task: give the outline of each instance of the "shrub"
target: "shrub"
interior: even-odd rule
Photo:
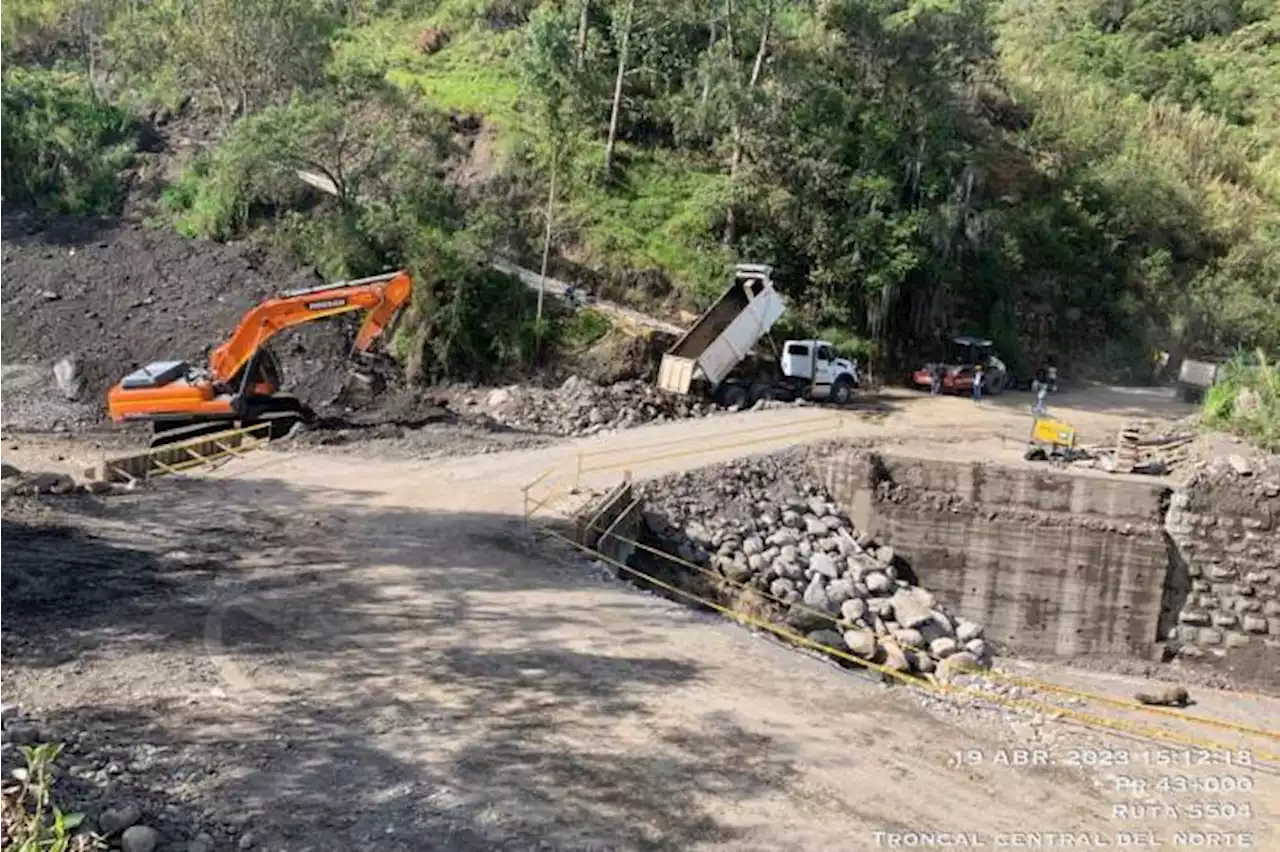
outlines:
[[[1261,349],[1252,356],[1238,354],[1223,366],[1219,379],[1206,395],[1203,408],[1204,420],[1207,425],[1237,434],[1270,451],[1280,451],[1280,362],[1268,358]]]
[[[137,137],[136,125],[126,113],[96,96],[79,76],[66,72],[17,68],[3,73],[2,185],[4,198],[58,214],[102,215],[117,210],[120,200],[119,172],[131,161]]]
[[[0,804],[0,824],[3,828],[4,848],[13,852],[94,852],[108,848],[102,838],[92,833],[76,833],[84,818],[84,814],[65,812],[52,802],[55,763],[63,750],[59,744],[44,744],[36,746],[22,746],[26,767],[15,771],[13,780],[6,779]]]

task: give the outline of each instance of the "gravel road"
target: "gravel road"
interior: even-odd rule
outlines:
[[[956,450],[1017,458],[1028,417],[1017,404],[900,396],[842,417],[806,408],[755,412],[651,426],[515,453],[419,461],[298,450],[255,454],[196,480],[165,482],[126,495],[7,504],[4,518],[6,702],[18,702],[43,732],[69,738],[74,782],[95,808],[135,801],[173,850],[202,831],[227,848],[276,850],[707,849],[744,850],[877,849],[910,832],[976,832],[994,846],[999,833],[1157,831],[1163,839],[1192,824],[1118,818],[1114,771],[1065,764],[1074,745],[1139,754],[1147,745],[1099,736],[1049,719],[1015,719],[977,708],[957,712],[846,673],[715,618],[639,593],[531,536],[522,522],[523,485],[548,471],[535,492],[606,487],[624,473],[649,476],[837,435],[872,441],[970,441]],[[1257,848],[1275,848],[1280,781],[1259,768],[1250,793],[1207,797],[1250,802]],[[1086,434],[1105,438],[1130,412],[1121,401],[1084,396],[1071,415]],[[1048,747],[1051,765],[1015,768],[994,762],[999,749]],[[1280,729],[1280,701],[1250,695],[1252,725]],[[1107,688],[1130,689],[1142,679],[1114,677]],[[1228,823],[1202,823],[1207,830],[1247,830]],[[956,764],[957,750],[984,759]]]

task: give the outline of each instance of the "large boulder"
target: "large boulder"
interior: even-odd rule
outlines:
[[[843,639],[850,652],[866,659],[871,659],[876,656],[878,647],[876,637],[870,629],[852,629],[844,632]]]
[[[881,664],[887,668],[901,672],[909,672],[911,668],[910,662],[906,654],[896,641],[892,639],[885,639],[880,642],[880,646],[884,654],[884,659]]]
[[[821,575],[815,574],[806,588],[802,599],[806,605],[820,611],[834,614],[837,610],[827,593],[825,581]]]
[[[853,581],[847,578],[839,578],[829,581],[826,589],[827,595],[832,605],[840,607],[843,613],[843,604],[854,598],[856,594]]]
[[[867,613],[866,603],[860,598],[852,598],[841,604],[841,615],[843,619],[851,623],[864,618]]]
[[[83,389],[83,380],[78,359],[74,356],[68,356],[61,359],[54,365],[53,370],[56,384],[65,398],[74,401],[79,397]]]
[[[955,635],[957,640],[963,643],[982,637],[983,632],[983,626],[963,618],[957,622],[955,629]]]
[[[834,580],[839,577],[839,572],[833,559],[825,553],[815,553],[810,558],[810,567],[815,574],[821,575],[827,579]]]
[[[914,628],[933,620],[933,602],[932,595],[921,589],[913,587],[898,590],[894,594],[892,600],[896,619],[903,627]]]
[[[813,642],[825,648],[829,648],[838,651],[843,651],[847,648],[840,633],[832,629],[818,629],[808,633],[806,637],[809,641]]]
[[[866,574],[863,581],[870,592],[874,594],[888,594],[894,587],[894,583],[886,574],[880,571],[873,571]]]

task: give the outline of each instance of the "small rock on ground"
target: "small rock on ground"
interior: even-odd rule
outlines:
[[[121,849],[125,852],[154,852],[160,841],[160,835],[155,829],[144,825],[135,825],[125,830],[121,838]]]

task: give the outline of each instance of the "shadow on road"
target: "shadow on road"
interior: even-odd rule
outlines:
[[[535,847],[682,849],[735,836],[706,804],[708,794],[744,801],[784,786],[794,770],[771,738],[745,732],[726,714],[656,719],[652,702],[699,678],[699,662],[646,653],[643,638],[572,598],[584,582],[571,568],[548,565],[530,551],[517,518],[479,514],[432,514],[380,507],[358,492],[297,491],[278,481],[158,482],[153,489],[106,499],[78,497],[37,505],[7,504],[3,530],[6,697],[51,707],[37,718],[46,735],[69,742],[65,764],[78,768],[65,783],[91,810],[129,800],[144,804],[144,818],[176,843],[202,829],[229,841],[252,831],[262,848],[464,850]]]

